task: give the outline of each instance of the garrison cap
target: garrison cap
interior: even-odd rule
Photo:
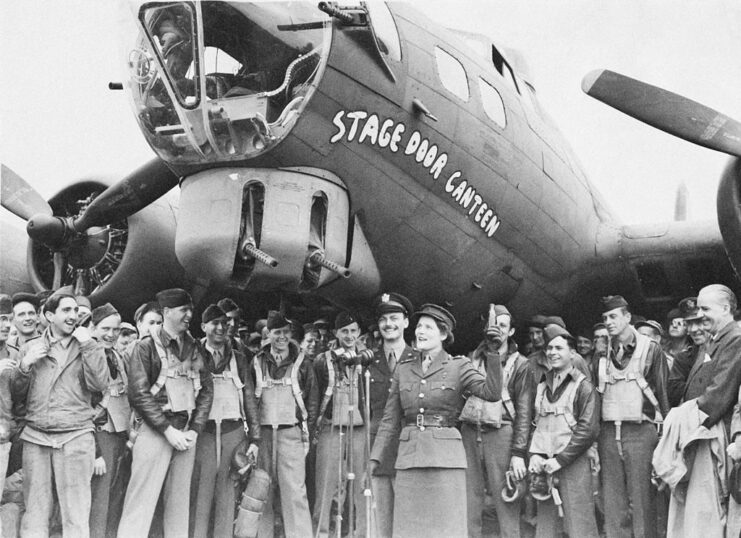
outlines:
[[[75,296],[75,299],[78,305],[79,306],[83,306],[89,308],[87,309],[92,309],[92,305],[88,297],[84,296]]]
[[[351,313],[347,311],[342,311],[335,317],[334,329],[338,330],[349,325],[353,323],[358,323],[359,326],[360,323],[357,317]]]
[[[267,325],[268,330],[272,330],[286,327],[291,325],[291,323],[283,314],[278,311],[269,311],[267,321]]]
[[[267,325],[267,319],[260,319],[256,321],[255,326],[255,332],[260,333],[262,333],[262,331]]]
[[[546,316],[540,314],[536,314],[532,319],[527,322],[527,327],[544,328],[546,324],[545,322]]]
[[[125,334],[128,333],[133,333],[138,334],[138,332],[136,328],[130,323],[126,322],[122,322],[120,325],[120,331]]]
[[[74,294],[74,290],[72,286],[68,285],[69,286],[63,286],[56,290],[48,296],[44,302],[44,312],[46,312],[46,306],[49,300],[53,297],[64,296],[68,296],[74,298],[77,303],[77,298]]]
[[[239,306],[230,298],[226,297],[227,298],[223,298],[217,302],[217,306],[225,313],[232,312],[236,310],[239,310]]]
[[[634,327],[637,329],[641,327],[650,327],[657,331],[660,336],[664,336],[664,332],[663,328],[659,322],[655,320],[643,320],[635,323]]]
[[[179,288],[172,288],[170,289],[162,290],[156,294],[156,299],[160,307],[165,308],[175,308],[187,305],[192,306],[193,302],[189,293],[183,289]]]
[[[119,315],[119,313],[115,307],[110,303],[106,303],[92,310],[92,321],[95,326],[101,321],[106,318],[112,315]]]
[[[682,315],[686,321],[691,320],[695,320],[705,318],[702,312],[697,305],[696,297],[688,297],[679,302],[679,310]]]
[[[629,306],[627,301],[620,295],[611,295],[602,298],[603,309],[601,310],[604,312],[608,312],[618,308],[626,308]]]
[[[679,308],[674,308],[667,313],[667,317],[666,318],[668,323],[671,324],[671,322],[675,319],[684,317],[681,312]]]
[[[38,305],[43,306],[48,298],[54,293],[53,290],[41,290],[35,295],[37,299]]]
[[[10,296],[6,294],[0,294],[0,315],[7,315],[12,314],[12,309],[13,305],[12,300]]]
[[[374,305],[374,309],[377,317],[389,313],[402,313],[408,318],[414,311],[412,303],[404,296],[400,294],[392,292],[382,294],[376,298]]]
[[[428,303],[429,304],[423,304],[418,311],[413,314],[417,318],[424,316],[429,316],[436,320],[444,323],[449,327],[451,331],[455,330],[456,325],[456,321],[453,315],[449,311],[442,307],[437,305]]]
[[[221,308],[215,304],[211,304],[204,310],[201,316],[201,321],[205,324],[217,319],[224,317],[226,317],[226,312]]]
[[[570,340],[573,344],[574,338],[565,328],[560,326],[556,324],[549,324],[544,327],[544,339],[546,344],[548,343],[557,337],[562,337],[567,340]]]
[[[601,330],[602,329],[606,329],[606,327],[604,323],[602,322],[598,322],[593,325],[593,331]]]
[[[38,297],[34,294],[22,292],[18,292],[12,296],[12,307],[22,302],[27,302],[34,306],[38,310],[40,305],[40,301]]]
[[[505,305],[499,305],[495,304],[494,307],[494,311],[496,316],[505,315],[510,316],[508,317],[512,318],[512,315]]]
[[[546,326],[554,324],[559,326],[565,329],[566,325],[563,319],[559,316],[546,316],[544,320],[544,325]]]

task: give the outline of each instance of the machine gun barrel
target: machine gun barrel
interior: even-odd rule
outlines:
[[[351,271],[346,267],[344,267],[333,261],[326,259],[325,254],[322,250],[317,249],[310,255],[309,260],[312,264],[319,265],[340,275],[345,278],[349,278],[351,275]]]
[[[242,251],[243,255],[249,256],[264,264],[274,268],[278,265],[278,260],[277,260],[265,252],[256,247],[252,242],[246,242],[242,247]]]

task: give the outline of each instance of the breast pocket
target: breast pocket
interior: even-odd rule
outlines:
[[[407,409],[405,408],[413,407],[419,391],[419,383],[406,382],[402,382],[399,387],[400,397],[402,408]]]
[[[431,390],[452,391],[457,391],[457,383],[447,380],[442,381],[435,381],[430,383]]]

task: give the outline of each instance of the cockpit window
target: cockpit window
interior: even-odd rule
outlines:
[[[445,88],[463,100],[468,102],[469,96],[469,89],[467,77],[464,67],[457,59],[447,52],[438,47],[435,47],[435,54],[439,78]]]
[[[272,147],[290,131],[312,95],[323,73],[331,41],[331,24],[328,16],[309,2],[226,2],[204,1],[198,2],[145,3],[138,11],[139,34],[135,46],[129,49],[130,85],[140,125],[149,142],[162,158],[173,163],[190,163],[238,160],[253,157]]]
[[[399,34],[392,15],[385,2],[377,0],[372,0],[365,3],[370,19],[380,50],[391,59],[397,61],[401,61],[401,48]]]
[[[481,78],[479,78],[479,85],[483,107],[488,117],[503,128],[506,126],[506,119],[504,103],[498,91],[490,84]]]

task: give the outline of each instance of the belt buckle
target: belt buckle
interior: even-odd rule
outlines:
[[[267,379],[265,384],[267,388],[272,388],[272,387],[274,384],[274,380],[270,378]]]
[[[436,424],[433,426],[440,428],[442,428],[443,417],[440,415],[433,415],[433,417],[431,417],[435,420]]]
[[[416,426],[422,431],[424,431],[425,427],[425,418],[424,414],[421,414],[421,413],[416,415]]]

